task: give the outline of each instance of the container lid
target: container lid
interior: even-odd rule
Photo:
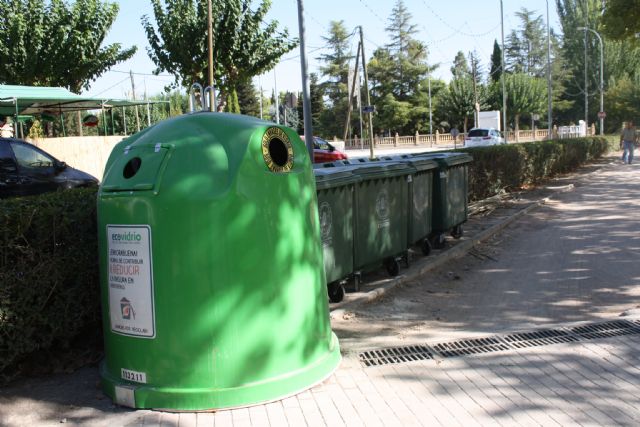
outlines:
[[[414,170],[411,166],[405,163],[397,162],[392,162],[375,161],[368,163],[364,163],[353,167],[353,173],[360,176],[364,179],[382,178],[400,176],[411,174]]]
[[[316,182],[316,189],[320,190],[324,189],[333,188],[349,184],[360,179],[352,174],[352,168],[346,167],[329,167],[331,168],[314,169],[314,173]]]
[[[417,171],[425,171],[434,169],[438,167],[438,164],[434,161],[426,158],[418,157],[413,157],[409,154],[401,154],[403,155],[384,156],[379,159],[386,162],[391,161],[395,162],[406,163],[410,165]]]
[[[457,152],[444,152],[430,153],[417,153],[413,154],[414,157],[419,158],[423,158],[433,160],[437,162],[441,166],[452,166],[469,163],[473,161],[473,157],[467,153]]]

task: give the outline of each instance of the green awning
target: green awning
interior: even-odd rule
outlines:
[[[0,85],[0,115],[36,115],[41,113],[56,114],[72,111],[97,110],[104,108],[152,104],[168,101],[134,101],[88,97],[76,94],[66,89],[58,87],[43,87],[8,85]]]

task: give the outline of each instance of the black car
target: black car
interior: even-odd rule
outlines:
[[[96,178],[84,172],[74,169],[26,141],[13,138],[0,138],[0,198],[41,194],[46,192],[70,188],[95,186],[99,182]]]

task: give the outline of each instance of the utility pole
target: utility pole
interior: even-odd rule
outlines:
[[[433,146],[433,139],[432,118],[432,109],[431,88],[431,70],[429,70],[428,73],[428,92],[429,114],[429,130],[430,136],[431,146]]]
[[[599,41],[600,47],[600,112],[604,112],[604,100],[603,65],[603,53],[604,47],[602,38],[598,32],[589,28],[585,27],[578,27],[578,31],[579,30],[589,31],[596,35]],[[603,135],[604,116],[599,115],[600,125],[600,135]]]
[[[502,88],[503,110],[502,114],[503,118],[503,125],[504,133],[503,137],[506,144],[507,142],[507,127],[506,100],[507,98],[505,86],[505,65],[504,52],[505,48],[504,41],[504,19],[503,4],[503,0],[500,0],[501,20],[501,39],[502,43],[501,62],[501,82]]]
[[[584,85],[585,107],[585,129],[587,129],[589,125],[588,120],[588,59],[587,51],[588,47],[588,35],[587,31],[584,31],[584,45],[585,49],[584,62]],[[588,19],[588,2],[585,2],[586,11],[585,18],[585,28],[589,26]]]
[[[472,70],[473,81],[474,101],[474,127],[478,127],[478,113],[479,107],[478,103],[477,88],[476,76],[477,70],[477,64],[476,59],[474,55],[470,53]]]
[[[306,56],[305,29],[304,18],[304,11],[303,0],[297,0],[300,44],[301,62],[301,69],[303,92],[303,108],[304,126],[305,142],[312,163],[314,158],[313,153],[314,141],[310,97],[310,91],[308,77],[308,66]]]
[[[263,91],[261,81],[261,76],[258,76],[259,82],[259,97],[260,115],[260,119],[263,120]]]
[[[368,77],[367,67],[363,39],[363,30],[362,26],[359,26],[360,41],[361,49],[361,57],[363,65],[367,106],[371,106],[370,94],[369,90]],[[374,157],[374,142],[373,127],[372,118],[373,112],[369,112],[368,117],[370,144],[370,158],[373,159]]]
[[[208,0],[208,53],[209,65],[208,69],[209,73],[209,86],[211,87],[209,105],[209,109],[211,112],[215,111],[215,100],[214,77],[213,48],[212,20],[212,1]]]
[[[274,90],[275,104],[276,124],[280,124],[280,120],[279,113],[280,115],[279,108],[279,96],[277,88],[277,80],[275,66],[274,69]]]
[[[355,89],[359,64],[359,58],[361,46],[359,42],[356,56],[355,69],[354,67],[353,81],[350,90],[348,94],[348,107],[347,118],[345,124],[343,136],[343,140],[346,142],[350,121],[351,117],[352,105],[352,100],[354,96]]]
[[[549,12],[549,2],[550,1],[546,0],[547,26],[547,72],[548,112],[548,132],[547,139],[552,139],[552,95],[551,72],[551,62],[550,58],[551,52],[550,35]]]
[[[135,88],[135,84],[133,74],[131,69],[130,71],[130,77],[132,89],[132,95],[133,101],[136,101]],[[135,107],[136,125],[137,131],[138,133],[140,130],[140,122],[138,108],[137,104],[133,107]]]

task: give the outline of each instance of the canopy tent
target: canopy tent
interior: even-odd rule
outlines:
[[[67,112],[92,110],[111,109],[115,107],[125,107],[168,102],[166,101],[137,101],[81,96],[60,87],[41,87],[10,85],[0,85],[0,116],[12,116],[16,118],[20,115],[58,115]]]

